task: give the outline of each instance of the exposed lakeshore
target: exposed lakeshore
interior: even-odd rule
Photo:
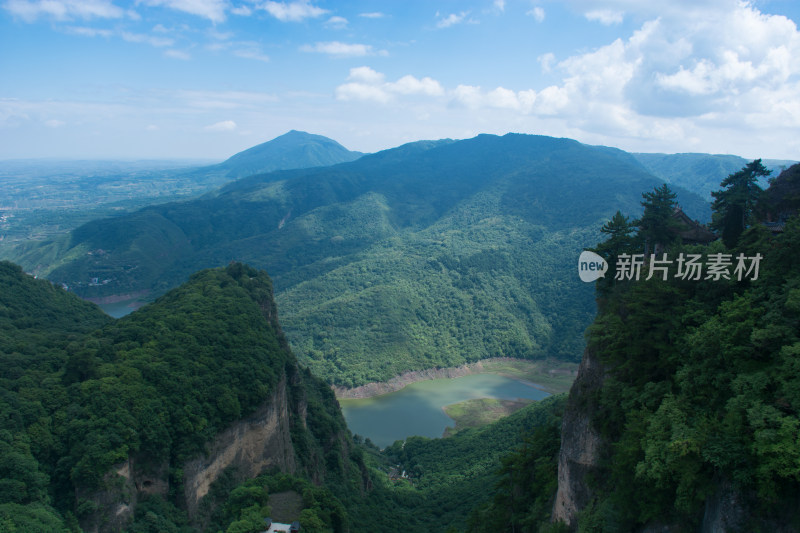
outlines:
[[[437,368],[407,372],[383,382],[372,382],[353,388],[332,386],[338,399],[365,399],[395,392],[413,383],[421,381],[446,378],[457,378],[473,374],[494,373],[526,382],[553,395],[568,391],[577,373],[578,364],[551,360],[525,360],[509,358],[491,358],[455,367]]]

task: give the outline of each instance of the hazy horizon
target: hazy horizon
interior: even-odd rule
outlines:
[[[519,132],[571,138],[587,144],[611,146],[631,152],[735,154],[746,158],[797,159],[800,152],[800,5],[789,1],[681,0],[664,5],[624,0],[417,2],[413,3],[243,0],[149,0],[130,2],[114,0],[5,0],[0,2],[0,44],[6,52],[0,59],[0,159],[161,160],[188,159],[221,160],[294,129],[327,136],[353,151],[374,152],[420,139],[464,139],[483,133]]]

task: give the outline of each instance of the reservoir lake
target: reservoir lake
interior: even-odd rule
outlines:
[[[442,411],[444,406],[475,398],[489,398],[515,400],[520,399],[542,400],[550,394],[527,383],[497,374],[485,373],[461,377],[429,380],[413,383],[396,392],[365,399],[339,399],[344,416],[351,431],[371,440],[381,448],[410,436],[441,437],[446,427],[454,426],[454,422]]]

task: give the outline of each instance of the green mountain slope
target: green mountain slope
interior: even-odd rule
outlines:
[[[92,222],[74,231],[59,266],[48,275],[82,296],[93,297],[150,290],[156,295],[178,284],[196,270],[240,260],[268,270],[273,277],[286,331],[301,360],[322,377],[345,386],[386,379],[402,371],[453,365],[493,356],[578,358],[583,346],[583,332],[594,311],[593,293],[574,276],[575,260],[581,249],[597,241],[597,228],[614,213],[607,206],[621,206],[624,212],[635,215],[640,209],[640,193],[660,183],[623,151],[585,146],[573,140],[511,134],[500,137],[485,134],[469,140],[413,143],[331,167],[277,172],[243,178],[197,200],[148,208],[128,216]],[[694,218],[708,218],[708,207],[701,199],[683,191],[680,201]]]
[[[695,153],[665,154],[653,153],[637,153],[632,155],[651,173],[673,185],[695,192],[710,201],[712,191],[717,191],[722,180],[729,175],[741,169],[749,162],[742,157],[731,155],[718,155]],[[780,171],[794,163],[793,161],[775,160],[764,160],[765,166],[773,171],[773,176],[777,175]],[[759,184],[765,188],[768,182],[764,180]]]
[[[373,490],[363,497],[347,501],[354,531],[390,533],[408,531],[503,531],[511,524],[511,517],[537,527],[549,514],[556,483],[560,423],[566,397],[562,395],[537,402],[485,427],[465,430],[449,438],[439,439],[412,437],[403,442],[399,441],[382,452],[377,463],[395,473],[388,479],[385,473],[376,476]],[[407,477],[398,477],[404,470]]]
[[[279,170],[325,166],[352,161],[361,157],[362,153],[348,150],[335,141],[324,136],[294,130],[269,141],[238,153],[221,163],[209,169],[225,171],[227,178],[239,178],[251,175]]]
[[[3,339],[0,350],[0,526],[36,529],[35,523],[61,524],[54,531],[79,521],[84,528],[113,531],[149,518],[136,510],[139,504],[175,522],[202,527],[232,485],[267,469],[286,472],[320,483],[359,486],[362,466],[349,453],[353,446],[330,387],[298,367],[278,324],[271,283],[266,274],[240,264],[200,272],[141,311],[114,322],[93,306],[43,280],[34,280],[9,263],[0,263],[0,317]]]
[[[796,179],[800,164],[781,173],[761,200],[757,212],[787,215],[786,225],[772,229],[754,220],[731,249],[718,240],[707,247],[672,245],[668,251],[673,261],[682,254],[699,254],[706,265],[715,258],[760,257],[759,268],[739,280],[734,273],[727,278],[682,279],[673,263],[665,280],[602,282],[598,285],[599,313],[589,332],[588,346],[564,415],[556,516],[581,530],[630,531],[657,529],[696,531],[797,531],[800,524],[797,502],[800,495],[800,376],[798,369],[800,341],[800,271],[796,265],[800,244]]]
[[[349,151],[331,139],[298,131],[291,132],[234,155],[222,163],[204,166],[190,166],[191,162],[147,161],[122,162],[114,161],[0,161],[0,205],[4,206],[0,211],[0,258],[20,264],[29,272],[44,275],[61,263],[71,259],[72,255],[63,253],[70,243],[68,232],[94,219],[119,216],[147,206],[197,197],[242,176],[278,170],[332,165],[357,159],[362,153]]]

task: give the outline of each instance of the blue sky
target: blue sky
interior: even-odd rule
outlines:
[[[47,157],[110,158],[223,158],[294,129],[327,135],[353,150],[371,152],[419,139],[466,138],[482,133],[522,132],[573,138],[585,143],[615,146],[629,151],[731,153],[748,157],[800,159],[800,2],[793,0],[740,1],[736,0],[476,0],[472,1],[174,0],[0,0],[0,159]]]

